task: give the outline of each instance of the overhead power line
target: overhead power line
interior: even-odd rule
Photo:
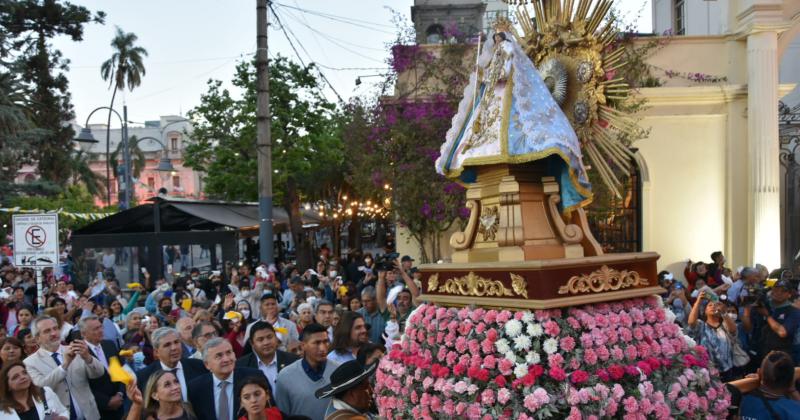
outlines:
[[[283,7],[300,11],[300,12],[348,24],[368,29],[393,35],[396,33],[378,29],[380,27],[396,29],[393,25],[383,24],[348,17],[336,15],[324,12],[316,11],[288,5],[274,1],[273,4]]]
[[[275,10],[271,3],[269,4],[269,8],[273,13],[280,28],[290,45],[295,54],[304,66],[306,66],[296,47],[295,47],[291,37],[294,38],[309,58],[313,60],[308,52],[297,37],[291,30],[291,28],[287,27],[280,18],[279,14]],[[340,102],[344,103],[344,100],[325,75],[320,69],[319,73],[322,78],[338,98]],[[291,33],[292,37],[288,35]]]

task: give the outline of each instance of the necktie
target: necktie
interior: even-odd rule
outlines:
[[[61,365],[60,357],[59,353],[55,352],[51,354],[52,359],[54,360],[58,367],[59,366]]]
[[[68,394],[70,397],[70,419],[78,419],[77,413],[75,409],[75,404],[72,400],[71,393],[68,382],[67,383]],[[61,366],[60,355],[57,351],[51,354],[52,358],[57,365],[57,366]]]
[[[99,345],[94,347],[94,350],[99,361],[101,361],[106,368],[108,368],[108,363],[101,346],[100,347]]]
[[[218,420],[229,420],[229,403],[227,393],[227,381],[223,381],[219,383],[220,390],[220,394],[218,408]]]

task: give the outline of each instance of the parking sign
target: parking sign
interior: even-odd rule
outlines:
[[[58,264],[59,260],[58,215],[53,213],[46,214],[19,214],[12,217],[14,243],[14,253],[15,265],[21,267],[46,267]]]

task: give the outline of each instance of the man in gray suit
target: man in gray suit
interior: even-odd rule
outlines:
[[[61,346],[60,341],[60,331],[55,318],[43,316],[36,319],[32,325],[32,332],[40,347],[38,351],[25,359],[24,363],[35,385],[50,387],[58,396],[63,405],[70,409],[70,420],[100,420],[100,415],[89,385],[89,379],[99,378],[105,371],[103,364],[97,359],[92,356],[86,343],[82,340],[74,340],[69,346]]]

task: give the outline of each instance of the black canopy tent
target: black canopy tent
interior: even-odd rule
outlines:
[[[258,203],[210,201],[191,200],[164,196],[159,196],[151,199],[146,203],[101,219],[73,232],[71,238],[73,257],[79,260],[87,248],[138,247],[140,266],[146,266],[150,273],[163,273],[162,248],[166,245],[207,245],[211,253],[212,269],[217,269],[217,244],[221,245],[222,261],[236,261],[238,257],[238,234],[241,229],[251,230],[258,227]],[[281,208],[273,208],[273,225],[288,225],[288,214]],[[320,222],[312,212],[302,211],[304,225],[314,225]]]

